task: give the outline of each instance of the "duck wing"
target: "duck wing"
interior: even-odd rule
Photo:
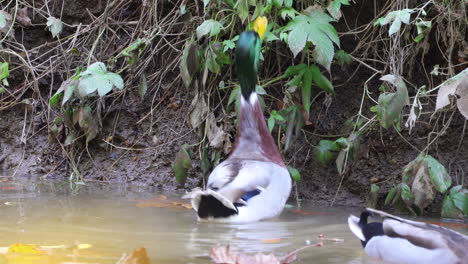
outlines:
[[[446,248],[451,250],[457,256],[465,261],[464,263],[468,263],[468,237],[462,234],[447,228],[427,223],[409,220],[392,215],[376,209],[367,208],[367,210],[384,218],[383,225],[384,234],[390,237],[397,237],[405,239],[417,246],[429,249]]]

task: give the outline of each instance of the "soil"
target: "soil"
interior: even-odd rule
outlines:
[[[428,144],[427,135],[439,130],[445,120],[425,117],[418,121],[410,136],[404,127],[400,135],[391,128],[387,131],[376,126],[362,138],[357,158],[349,163],[348,169],[340,176],[334,164],[326,168],[321,168],[312,156],[313,145],[326,136],[336,134],[346,121],[357,113],[360,107],[364,82],[374,73],[362,66],[352,78],[346,82],[360,64],[354,62],[343,70],[336,65],[332,70],[336,92],[329,107],[324,106],[324,96],[319,96],[312,106],[310,119],[312,124],[306,127],[310,136],[299,135],[285,155],[285,161],[300,170],[303,180],[297,184],[298,197],[328,204],[335,200],[335,204],[363,206],[367,198],[371,181],[380,185],[379,203],[383,201],[385,195],[395,182],[400,182],[402,168],[417,156]],[[102,133],[79,153],[77,166],[86,182],[129,183],[134,185],[155,186],[164,190],[190,189],[202,185],[203,181],[199,161],[196,156],[186,184],[180,187],[176,182],[171,166],[182,144],[197,144],[200,139],[189,123],[188,117],[192,109],[191,102],[195,91],[182,88],[178,68],[169,74],[163,87],[180,87],[168,96],[155,96],[162,103],[150,114],[154,96],[148,95],[141,101],[134,92],[129,101],[111,109],[103,121]],[[0,113],[0,176],[27,177],[61,181],[69,179],[73,171],[67,160],[68,154],[60,144],[49,138],[47,110],[38,106],[33,112],[27,104],[18,104]],[[449,129],[434,142],[429,149],[429,153],[439,160],[447,169],[456,183],[468,184],[468,137],[462,133],[466,120],[456,111]],[[41,27],[27,27],[15,33],[23,36],[25,47],[30,48],[52,40]],[[75,4],[65,5],[63,19],[71,23],[90,17],[76,11],[94,5],[94,1],[66,1]],[[376,100],[380,81],[374,79],[368,86]],[[346,50],[352,50],[356,43],[350,39],[343,41],[342,47]],[[47,82],[41,85],[41,91],[47,99],[49,86]],[[19,85],[22,81],[21,76],[13,74],[11,83]],[[368,109],[373,105],[366,100],[364,115],[371,116]],[[31,92],[26,92],[16,102],[32,97]],[[410,81],[417,83],[425,79],[414,77]],[[99,14],[103,7],[93,9],[93,14]],[[111,139],[112,145],[103,143],[102,139]],[[433,109],[433,105],[426,105],[427,110]],[[176,107],[171,107],[175,101]]]

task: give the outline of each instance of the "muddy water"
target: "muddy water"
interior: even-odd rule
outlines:
[[[75,186],[72,190],[69,185],[45,184],[28,184],[15,182],[0,184],[0,247],[7,247],[15,243],[32,244],[49,247],[69,247],[80,244],[89,244],[91,248],[54,250],[51,257],[40,257],[29,263],[116,263],[124,253],[142,247],[146,248],[152,263],[210,263],[208,256],[210,250],[213,246],[230,244],[233,251],[274,253],[277,257],[308,243],[317,243],[319,234],[323,234],[326,238],[340,238],[345,242],[325,242],[322,248],[310,248],[299,253],[297,263],[376,263],[365,256],[357,239],[348,231],[346,220],[349,213],[358,213],[358,209],[348,208],[322,208],[304,203],[300,211],[295,206],[287,208],[280,218],[274,220],[242,225],[197,223],[194,211],[180,207],[173,208],[160,208],[162,198],[176,201],[180,195],[161,194],[146,188],[119,186]],[[0,263],[8,263],[8,257],[0,256]],[[468,233],[465,226],[457,231]]]

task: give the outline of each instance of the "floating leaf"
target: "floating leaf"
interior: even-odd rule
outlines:
[[[63,25],[60,19],[58,19],[52,16],[51,16],[49,17],[48,17],[46,25],[48,26],[49,30],[52,34],[52,36],[58,38],[63,29]]]
[[[290,166],[288,166],[288,170],[293,180],[297,182],[301,181],[301,175],[299,171],[295,168]]]
[[[327,167],[331,161],[333,157],[333,152],[332,154],[333,146],[334,142],[329,140],[322,140],[318,143],[320,144],[314,148],[314,154],[315,158],[319,163],[322,167]]]
[[[151,264],[150,259],[149,259],[145,248],[142,247],[133,251],[130,255],[126,255],[119,260],[117,264]]]
[[[181,146],[181,147],[172,166],[176,179],[176,180],[179,184],[184,185],[187,177],[188,175],[188,171],[192,166],[191,159],[187,150],[189,147],[189,145],[185,144]]]
[[[223,25],[219,22],[212,19],[208,19],[210,20],[206,20],[199,26],[198,26],[196,30],[197,38],[200,39],[204,36],[208,34],[211,37],[218,35],[221,30],[223,27]],[[246,0],[242,0],[244,1]]]
[[[288,41],[288,45],[293,53],[294,57],[305,48],[307,40],[311,42],[315,45],[315,47],[313,54],[316,61],[330,71],[330,66],[334,53],[334,48],[333,43],[335,43],[338,47],[340,44],[337,32],[329,22],[335,21],[335,20],[320,10],[314,10],[298,16],[288,23],[283,32],[289,32]]]

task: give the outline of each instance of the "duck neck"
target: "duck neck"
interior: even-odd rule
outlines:
[[[241,100],[241,107],[239,119],[239,123],[234,147],[230,157],[233,158],[259,160],[272,162],[277,164],[280,166],[285,167],[281,155],[267,126],[264,117],[261,106],[259,102],[257,94],[253,91],[247,101],[242,95]]]

